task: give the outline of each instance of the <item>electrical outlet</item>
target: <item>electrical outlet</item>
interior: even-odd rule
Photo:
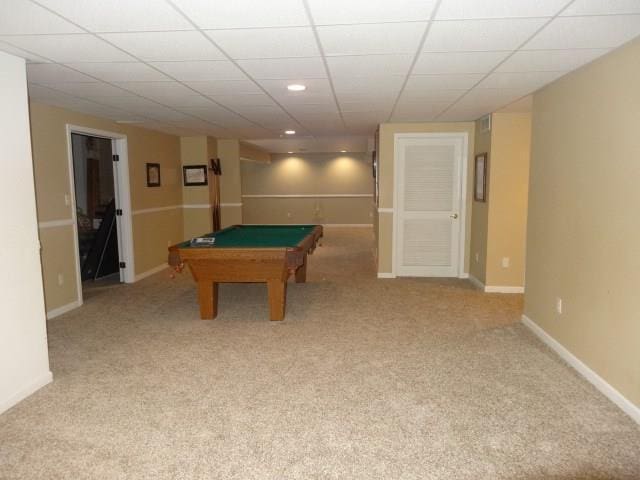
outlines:
[[[292,216],[290,212],[288,212],[287,215],[288,218],[292,218],[290,217]]]
[[[563,303],[561,298],[557,297],[556,300],[556,311],[558,314],[562,314],[563,310]]]
[[[167,242],[167,246],[170,247],[172,244],[171,240],[168,240]]]
[[[505,268],[509,268],[510,264],[510,258],[508,257],[503,257],[502,260],[502,267]]]
[[[58,285],[61,286],[64,284],[64,277],[62,273],[59,273],[57,276]]]
[[[475,254],[475,261],[476,263],[479,262],[479,254],[477,251]]]
[[[64,197],[64,202],[66,206],[70,206],[71,202],[70,196],[69,194],[65,194]]]

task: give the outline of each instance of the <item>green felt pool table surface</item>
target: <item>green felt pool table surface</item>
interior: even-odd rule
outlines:
[[[215,237],[215,244],[211,246],[192,246],[189,241],[179,244],[179,248],[295,248],[313,231],[316,225],[235,225],[221,230],[217,232],[204,235],[206,237]]]

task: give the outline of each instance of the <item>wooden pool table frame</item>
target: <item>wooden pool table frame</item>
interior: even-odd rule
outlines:
[[[322,226],[317,225],[294,247],[257,248],[243,247],[194,247],[180,248],[180,244],[169,247],[169,264],[180,271],[184,264],[188,265],[197,284],[201,319],[214,319],[217,315],[218,307],[218,284],[227,282],[236,283],[263,282],[267,284],[271,320],[283,320],[285,313],[287,282],[289,275],[295,275],[296,284],[306,282],[307,255],[312,253],[323,234]]]

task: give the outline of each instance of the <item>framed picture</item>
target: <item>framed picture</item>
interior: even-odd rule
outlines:
[[[147,187],[158,187],[161,185],[160,168],[160,163],[146,163]]]
[[[184,186],[200,186],[208,184],[207,165],[191,165],[189,166],[184,166],[183,169]]]
[[[487,181],[488,159],[488,153],[482,153],[475,156],[475,165],[474,188],[474,201],[486,202],[487,194]]]

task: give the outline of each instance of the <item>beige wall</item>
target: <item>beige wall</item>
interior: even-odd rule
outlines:
[[[531,113],[501,113],[492,113],[492,129],[487,132],[480,132],[480,121],[476,122],[476,133],[475,154],[488,153],[487,202],[473,201],[473,207],[471,227],[471,246],[470,275],[488,287],[524,287],[527,205],[530,150]],[[505,257],[509,259],[509,267],[503,267],[502,261]]]
[[[637,131],[640,124],[640,61],[640,41],[637,40],[564,77],[534,95],[533,110],[525,305],[525,314],[578,358],[636,405],[640,407],[640,296],[638,292],[638,273],[640,269],[640,226],[636,207],[640,204],[640,136]],[[555,313],[556,298],[563,298],[563,314]]]
[[[487,172],[486,195],[487,201],[483,202],[475,201],[472,193],[471,197],[472,201],[470,244],[470,260],[469,271],[470,275],[484,284],[486,283],[487,242],[488,236],[489,203],[490,181],[489,175],[492,169],[491,136],[491,130],[485,131],[481,131],[481,123],[479,119],[475,124],[474,162],[471,168],[472,173],[470,176],[470,182],[475,182],[475,155],[483,153],[487,153],[489,171]],[[473,192],[474,186],[471,187]]]
[[[492,135],[491,158],[489,166],[490,189],[489,187],[488,238],[486,256],[486,275],[485,284],[489,286],[497,286],[520,287],[524,286],[526,247],[526,232],[531,130],[531,113],[495,113],[492,117]],[[509,267],[503,267],[502,261],[504,257],[509,258]]]
[[[212,231],[212,215],[211,202],[212,176],[208,170],[208,185],[200,186],[185,186],[183,181],[183,201],[184,205],[183,220],[184,238],[192,238]],[[182,166],[195,165],[204,165],[209,166],[209,158],[215,157],[209,153],[216,150],[216,140],[205,136],[180,137],[180,153]]]
[[[70,190],[66,130],[67,124],[103,130],[127,135],[131,199],[134,214],[132,218],[135,267],[136,275],[166,262],[166,243],[180,241],[183,236],[182,210],[176,207],[182,204],[180,153],[179,138],[146,129],[129,126],[47,105],[31,102],[30,107],[34,169],[39,222],[70,221],[72,217],[71,206],[65,205],[65,195],[70,195]],[[71,224],[40,229],[42,248],[42,260],[47,312],[69,304],[69,299],[76,299],[75,256]],[[146,162],[161,163],[162,187],[146,188]],[[135,214],[136,210],[151,209],[160,207],[174,207],[160,212]],[[63,285],[58,285],[58,273],[63,273]]]
[[[271,155],[266,151],[254,145],[246,143],[241,141],[239,144],[239,155],[241,159],[246,160],[250,160],[268,163],[271,161]]]
[[[468,148],[468,165],[466,234],[465,245],[465,260],[464,271],[469,272],[469,254],[471,223],[472,175],[473,169],[474,139],[475,126],[473,122],[457,122],[453,123],[408,123],[386,124],[380,125],[379,158],[379,177],[380,209],[394,208],[394,179],[393,175],[394,163],[394,135],[398,133],[431,133],[460,132],[467,133],[469,141]],[[378,273],[390,273],[392,269],[392,260],[393,212],[379,212],[377,221],[378,225]]]
[[[290,155],[272,155],[272,160],[270,164],[247,161],[241,161],[242,191],[244,195],[263,195],[267,197],[253,198],[245,196],[243,200],[243,215],[245,223],[308,223],[331,224],[368,224],[372,222],[371,211],[373,183],[370,159],[363,153],[309,153]],[[328,197],[328,195],[365,195],[357,197]],[[289,195],[294,197],[282,198],[270,198],[269,195]]]

